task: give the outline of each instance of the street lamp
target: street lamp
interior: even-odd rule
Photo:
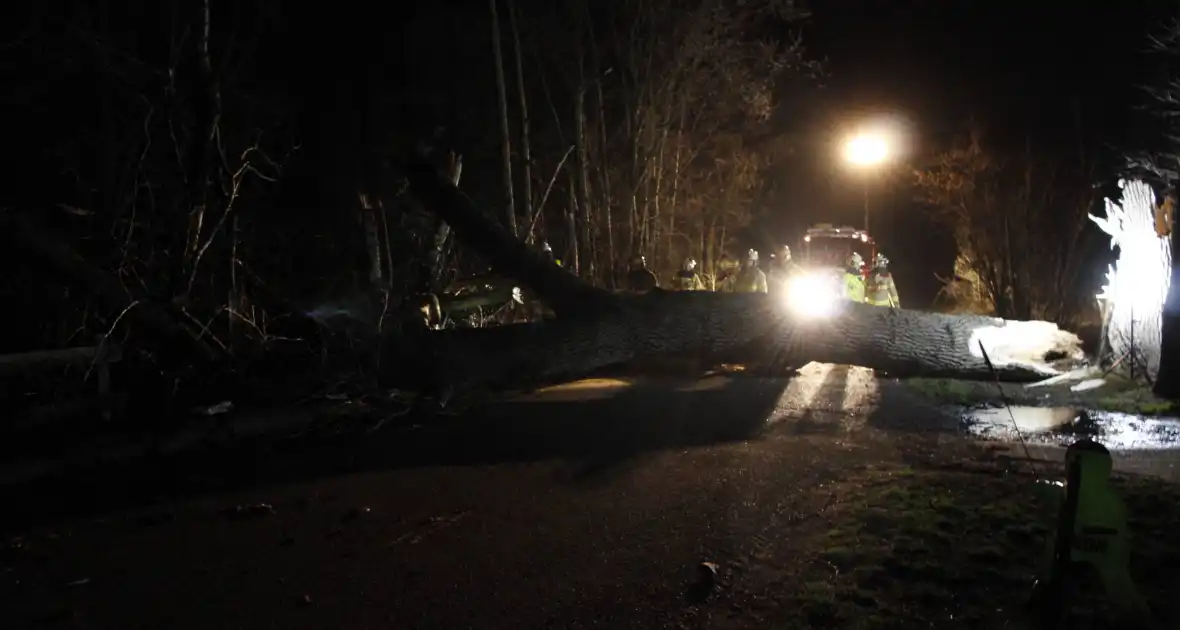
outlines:
[[[889,154],[888,144],[884,136],[872,134],[860,134],[849,139],[845,145],[845,159],[852,165],[860,168],[877,166],[885,161]]]
[[[862,170],[867,170],[875,168],[886,162],[891,156],[892,152],[888,138],[883,133],[860,133],[845,141],[843,155],[846,162],[853,167]],[[868,184],[867,179],[864,184],[864,231],[869,231],[869,213]]]

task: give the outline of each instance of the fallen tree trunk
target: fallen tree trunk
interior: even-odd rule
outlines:
[[[847,303],[845,311],[825,320],[803,320],[793,315],[771,295],[658,291],[629,301],[590,320],[570,319],[478,329],[460,329],[431,332],[425,342],[434,359],[435,379],[455,386],[550,380],[573,377],[610,365],[626,363],[642,356],[686,353],[711,358],[744,353],[796,365],[810,361],[860,365],[883,370],[898,376],[916,375],[1032,382],[1060,373],[1045,357],[1077,357],[1080,353],[1080,339],[1045,322],[1014,322],[979,316],[955,316]],[[995,369],[994,373],[979,348],[981,341]]]
[[[446,314],[453,315],[479,309],[500,308],[518,299],[520,293],[513,291],[517,287],[509,286],[502,286],[486,292],[455,295],[443,295],[438,297],[441,311]]]
[[[520,282],[536,291],[557,314],[563,317],[592,317],[594,313],[613,306],[619,301],[615,295],[603,289],[592,286],[540,254],[518,239],[508,230],[479,211],[467,196],[433,166],[425,162],[412,163],[407,173],[411,191],[426,207],[439,215],[465,244],[481,256],[497,271]]]
[[[769,352],[776,360],[796,364],[812,361],[853,364],[887,371],[892,374],[1035,381],[1060,373],[1050,364],[1051,357],[1081,359],[1081,339],[1049,323],[1009,321],[984,316],[939,314],[847,303],[836,313],[824,319],[807,319],[788,310],[777,295],[657,291],[644,296],[624,297],[593,287],[538,256],[489,219],[432,168],[420,167],[410,170],[411,191],[452,226],[458,238],[488,260],[501,273],[521,280],[555,308],[558,321],[480,329],[430,332],[423,341],[439,381],[457,386],[524,380],[546,380],[576,376],[606,366],[657,354],[694,353],[707,357],[735,353],[762,357]],[[980,348],[981,343],[996,370],[991,369]]]

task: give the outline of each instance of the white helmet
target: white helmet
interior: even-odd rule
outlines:
[[[853,252],[849,257],[847,261],[847,266],[851,268],[859,268],[863,267],[864,263],[863,259],[859,253]]]
[[[889,259],[882,254],[878,253],[875,259],[874,266],[878,268],[883,268],[887,267],[890,263]]]
[[[546,240],[541,243],[540,251],[543,253],[552,253],[553,251],[550,245]]]
[[[697,264],[696,260],[688,256],[683,262],[683,270],[692,272],[696,268]]]
[[[747,253],[747,260],[753,262],[758,262],[759,258],[758,252],[754,249],[749,249]]]

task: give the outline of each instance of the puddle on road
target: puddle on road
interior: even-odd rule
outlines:
[[[1028,442],[1046,445],[1067,446],[1078,439],[1087,438],[1100,442],[1112,450],[1180,450],[1180,419],[1167,417],[1149,418],[1131,414],[1060,407],[1041,407],[1015,406],[972,410],[963,417],[964,428],[970,434],[983,439],[1006,441],[1017,440],[1016,428]]]
[[[1130,414],[1069,408],[1015,406],[1011,408],[991,408],[971,410],[962,416],[962,426],[967,433],[981,440],[1003,443],[1013,456],[1022,456],[1022,448],[1014,426],[1018,427],[1030,456],[1036,459],[1062,461],[1066,447],[1078,440],[1088,438],[1103,444],[1111,451],[1115,471],[1149,475],[1180,484],[1180,417],[1144,417]]]
[[[530,392],[522,392],[508,397],[513,401],[570,402],[602,400],[612,398],[634,385],[632,380],[605,378],[590,378],[538,388]]]

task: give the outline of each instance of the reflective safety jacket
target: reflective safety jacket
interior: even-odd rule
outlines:
[[[886,271],[878,271],[871,274],[866,289],[866,301],[873,305],[900,308],[900,301],[894,280],[890,272]]]
[[[846,271],[843,276],[843,292],[844,298],[854,302],[865,302],[865,285],[863,277],[858,273],[854,273]]]
[[[699,291],[704,290],[704,286],[698,274],[694,271],[690,271],[680,270],[674,278],[674,289],[682,291]]]
[[[750,266],[742,269],[736,279],[733,290],[735,292],[754,292],[767,293],[768,289],[766,277],[764,273],[755,266]]]

